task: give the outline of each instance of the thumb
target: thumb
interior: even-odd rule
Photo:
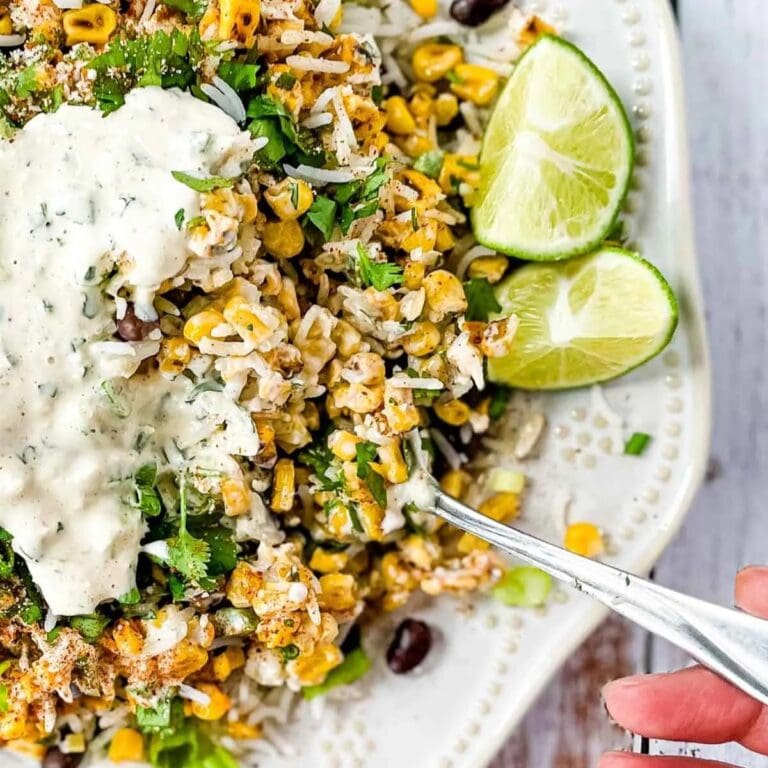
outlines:
[[[768,619],[768,567],[762,566],[750,566],[742,570],[737,574],[735,586],[735,602],[738,607],[747,612],[759,617]]]

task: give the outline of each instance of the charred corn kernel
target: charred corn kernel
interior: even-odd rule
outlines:
[[[256,40],[256,33],[260,18],[260,0],[219,0],[219,38],[225,40],[231,40],[238,43],[243,47],[251,48]]]
[[[187,639],[184,639],[173,648],[173,658],[169,672],[169,676],[180,679],[183,679],[203,669],[208,661],[208,652],[203,648]]]
[[[599,528],[592,523],[579,522],[568,525],[565,535],[564,545],[567,550],[583,556],[592,558],[597,557],[604,553],[605,549],[604,540],[601,532]]]
[[[458,499],[461,499],[469,486],[470,478],[468,474],[462,470],[457,469],[450,470],[444,474],[440,480],[440,486],[446,493]]]
[[[443,127],[451,123],[457,116],[459,112],[458,100],[454,94],[450,93],[441,93],[436,99],[434,105],[434,109],[437,125]]]
[[[258,212],[258,204],[255,196],[251,194],[243,194],[235,193],[235,197],[241,208],[241,218],[243,223],[251,223],[257,218]]]
[[[457,45],[437,43],[429,43],[416,48],[412,58],[412,65],[415,76],[419,80],[427,82],[435,82],[443,78],[463,61],[463,54],[461,48]]]
[[[381,564],[381,570],[383,582],[386,588],[393,591],[400,589],[409,591],[415,589],[418,585],[418,581],[415,576],[404,564],[398,552],[388,552],[382,557]]]
[[[403,557],[409,562],[418,568],[426,570],[431,569],[438,561],[440,554],[440,548],[438,544],[419,534],[411,534],[401,541],[399,545]]]
[[[302,655],[290,663],[293,671],[301,684],[305,686],[318,685],[324,681],[329,671],[339,665],[343,659],[343,655],[340,649],[333,643],[325,642],[317,645],[311,654]]]
[[[317,547],[313,552],[309,565],[312,570],[325,574],[336,573],[342,570],[347,564],[349,560],[349,556],[344,552],[333,552],[325,550],[321,547]]]
[[[263,733],[262,729],[257,725],[253,725],[240,721],[228,722],[226,725],[228,735],[233,738],[239,740],[243,740],[258,739],[262,737]]]
[[[242,648],[234,646],[228,647],[212,661],[213,672],[216,679],[223,682],[227,680],[233,672],[245,666],[246,660]]]
[[[410,332],[402,340],[402,345],[407,354],[419,357],[428,355],[434,352],[440,344],[441,336],[439,329],[435,324],[429,321],[421,322],[415,324]]]
[[[241,480],[232,478],[227,478],[222,481],[220,486],[226,515],[232,517],[242,515],[249,511],[251,507],[251,495],[249,490],[245,484]]]
[[[223,310],[223,315],[225,319],[238,333],[242,338],[257,346],[269,338],[274,330],[268,325],[256,314],[247,300],[241,297],[233,297],[228,301]]]
[[[456,546],[459,553],[465,555],[475,551],[485,551],[490,548],[490,544],[474,535],[465,532],[460,538]]]
[[[556,34],[555,28],[549,24],[545,22],[538,16],[533,15],[528,18],[520,31],[518,39],[521,44],[525,46],[529,46],[536,42],[539,37],[546,34]]]
[[[434,100],[432,94],[424,90],[419,90],[412,97],[409,104],[410,111],[414,115],[420,127],[425,127],[428,119],[434,113]],[[427,88],[434,91],[434,86],[423,84]]]
[[[430,208],[435,207],[440,200],[444,198],[442,191],[438,183],[421,172],[413,169],[407,169],[401,172],[400,177],[408,186],[418,191],[419,195],[419,202],[422,203],[424,208]],[[398,210],[408,210],[413,207],[413,202],[404,198],[397,196],[395,202]]]
[[[336,538],[344,536],[348,533],[351,523],[351,519],[347,508],[343,503],[339,502],[332,505],[327,513],[327,527],[333,537]]]
[[[313,202],[313,194],[312,189],[308,183],[302,180],[287,178],[279,183],[272,186],[263,193],[266,201],[278,217],[284,221],[297,219],[310,209]]]
[[[492,284],[499,282],[505,273],[509,264],[508,257],[501,255],[476,258],[470,265],[468,271],[470,278],[485,278]]]
[[[483,502],[479,507],[479,511],[484,515],[498,521],[507,521],[516,519],[519,515],[520,509],[520,494],[504,491],[494,494]]]
[[[119,653],[125,656],[137,656],[141,653],[144,643],[144,638],[140,631],[128,620],[122,619],[117,622],[112,632],[113,641]]]
[[[110,744],[108,752],[109,760],[115,763],[128,762],[139,762],[143,760],[144,754],[144,742],[143,737],[139,731],[129,728],[122,728],[116,732]]]
[[[399,441],[394,441],[379,447],[378,452],[381,464],[384,471],[384,475],[388,482],[393,483],[404,483],[408,478],[408,470],[403,455]]]
[[[337,346],[337,350],[342,357],[350,357],[355,353],[359,351],[362,343],[362,336],[358,330],[345,320],[339,319],[331,333],[331,339]]]
[[[427,136],[418,133],[414,133],[404,137],[395,137],[394,141],[400,149],[412,158],[416,158],[421,155],[434,149],[436,144]]]
[[[9,9],[6,7],[0,7],[0,35],[11,35],[13,31],[12,22]]]
[[[276,222],[268,222],[264,227],[262,233],[263,244],[268,253],[277,258],[291,258],[298,255],[304,247],[305,239],[303,230],[298,221],[294,220]]]
[[[355,578],[350,574],[332,573],[321,576],[319,580],[321,587],[319,598],[320,606],[327,609],[337,611],[345,611],[354,608],[357,602],[355,591]]]
[[[205,704],[197,701],[191,701],[189,707],[190,713],[202,720],[209,721],[215,721],[220,719],[228,712],[232,705],[232,701],[218,686],[208,683],[199,683],[194,686],[209,697],[209,701]]]
[[[487,106],[495,97],[498,89],[499,75],[492,69],[475,64],[462,63],[455,66],[454,71],[456,78],[450,85],[451,89],[459,98],[470,101],[479,106]]]
[[[413,402],[413,396],[411,390],[404,390],[393,387],[388,382],[385,386],[384,413],[386,420],[393,432],[401,434],[420,425],[421,419],[418,409]]]
[[[417,290],[422,284],[426,270],[423,262],[409,261],[404,264],[404,284],[407,289],[412,290]]]
[[[328,445],[333,454],[338,458],[345,461],[350,461],[355,459],[356,455],[356,447],[362,440],[351,432],[344,430],[336,430],[329,436]]]
[[[263,584],[263,578],[259,572],[247,562],[240,561],[231,574],[226,589],[226,595],[235,608],[246,608],[251,606]]]
[[[79,43],[89,43],[97,45],[103,45],[107,43],[117,27],[117,15],[113,9],[100,3],[93,3],[78,9],[67,10],[63,13],[62,21],[66,37],[66,46],[73,46]]]
[[[417,249],[426,252],[434,250],[437,236],[437,226],[434,221],[430,221],[424,226],[420,227],[415,231],[410,232],[408,236],[402,241],[402,248],[407,251],[412,252]]]
[[[416,130],[416,124],[412,115],[404,98],[400,96],[393,96],[384,102],[384,109],[386,113],[386,128],[393,133],[403,135],[407,135]]]
[[[432,18],[436,15],[438,8],[438,0],[410,0],[411,6],[415,13],[419,15],[422,19],[428,20]]]
[[[448,152],[444,157],[438,181],[439,185],[446,194],[457,193],[461,184],[465,184],[475,188],[479,183],[480,178],[478,160],[477,155],[461,155]]]
[[[461,281],[453,273],[440,269],[432,272],[425,277],[423,284],[426,294],[426,300],[431,308],[443,314],[448,313],[463,313],[467,308],[467,301]]]
[[[223,313],[213,309],[206,309],[191,316],[186,322],[183,329],[184,339],[197,346],[203,338],[210,338],[215,328],[226,323]]]
[[[437,222],[437,233],[435,243],[435,249],[444,253],[452,249],[456,242],[451,230],[444,222]]]
[[[278,460],[275,466],[274,473],[274,479],[271,506],[272,510],[278,512],[288,512],[292,509],[296,492],[294,464],[292,460],[286,458]]]
[[[189,345],[184,339],[175,337],[163,339],[158,357],[159,369],[162,373],[174,375],[181,373],[189,362],[191,358],[191,350]]]
[[[446,423],[452,426],[461,426],[469,421],[471,412],[469,406],[460,400],[451,400],[447,402],[438,402],[434,404],[433,408],[437,416]]]

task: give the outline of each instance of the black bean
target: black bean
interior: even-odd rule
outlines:
[[[81,761],[83,756],[82,754],[64,754],[57,747],[52,747],[47,752],[42,764],[42,768],[77,768]]]
[[[509,0],[453,0],[450,9],[450,13],[451,17],[460,23],[469,26],[476,27],[488,20],[493,14],[500,10],[508,4]]]
[[[432,633],[428,625],[421,621],[409,618],[402,621],[396,630],[395,635],[387,651],[386,657],[389,668],[396,674],[403,674],[409,672],[418,666],[425,658],[429,652],[432,644]]]
[[[117,335],[125,341],[139,341],[143,340],[155,329],[159,327],[159,323],[155,321],[143,321],[137,317],[132,304],[128,304],[124,317],[117,321]]]

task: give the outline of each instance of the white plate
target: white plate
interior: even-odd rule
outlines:
[[[555,20],[566,36],[586,51],[611,80],[633,115],[638,138],[638,169],[626,209],[632,246],[663,269],[682,301],[681,328],[664,356],[601,392],[624,419],[623,429],[612,426],[589,389],[540,399],[550,425],[539,459],[525,466],[534,479],[525,507],[524,526],[559,541],[563,497],[572,497],[569,518],[597,521],[609,532],[615,552],[609,560],[638,573],[648,572],[680,525],[705,470],[710,424],[709,371],[690,217],[687,160],[678,46],[668,0],[568,0],[567,15],[555,3],[538,0],[528,6]],[[439,631],[439,640],[420,674],[399,677],[389,673],[379,652],[372,674],[345,692],[354,697],[337,705],[318,701],[321,712],[305,709],[299,721],[280,734],[291,754],[266,756],[258,761],[259,768],[390,768],[401,765],[422,768],[474,768],[486,765],[549,679],[606,614],[603,608],[562,587],[544,612],[516,611],[483,598],[474,603],[443,599],[408,608],[408,614],[423,618]],[[633,431],[649,432],[655,438],[643,458],[606,454],[607,439],[616,447]],[[386,638],[397,620],[392,616],[378,631]]]
[[[566,494],[572,497],[569,519],[597,521],[610,533],[615,552],[609,560],[637,573],[648,572],[679,527],[705,470],[710,427],[709,367],[689,205],[688,166],[678,43],[668,0],[572,0],[561,4],[541,0],[528,4],[551,19],[598,64],[616,88],[633,116],[638,144],[638,166],[626,209],[631,245],[664,270],[682,302],[681,325],[669,349],[660,358],[602,391],[609,404],[624,418],[624,437],[636,430],[651,433],[655,440],[641,459],[605,454],[606,439],[622,439],[595,406],[595,393],[585,390],[541,398],[550,425],[539,460],[525,468],[535,477],[525,508],[525,527],[559,540],[557,508]],[[482,599],[467,610],[467,604],[445,598],[408,611],[440,629],[440,643],[421,675],[399,677],[389,673],[381,657],[357,699],[325,708],[320,719],[309,716],[285,734],[296,750],[290,758],[269,758],[259,764],[265,768],[311,765],[320,768],[387,768],[404,765],[422,768],[478,768],[487,764],[553,674],[603,618],[606,610],[582,596],[562,587],[548,609],[539,613],[519,611]]]

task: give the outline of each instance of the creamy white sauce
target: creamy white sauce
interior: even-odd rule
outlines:
[[[91,612],[99,602],[126,594],[134,585],[135,567],[144,526],[139,513],[123,500],[124,482],[142,464],[156,459],[171,436],[192,444],[210,426],[193,419],[200,403],[184,406],[183,382],[171,383],[160,379],[115,381],[128,412],[118,417],[103,390],[103,380],[115,374],[97,343],[113,336],[115,304],[104,298],[98,284],[118,267],[138,305],[151,314],[151,296],[164,280],[182,271],[188,258],[184,235],[173,222],[176,211],[184,208],[187,219],[197,213],[199,194],[172,178],[172,169],[199,175],[237,175],[251,148],[249,139],[225,113],[186,94],[145,87],[129,94],[124,107],[106,118],[88,107],[62,106],[56,113],[37,116],[10,142],[0,141],[0,525],[14,535],[13,548],[23,557],[54,614],[71,615]]]

